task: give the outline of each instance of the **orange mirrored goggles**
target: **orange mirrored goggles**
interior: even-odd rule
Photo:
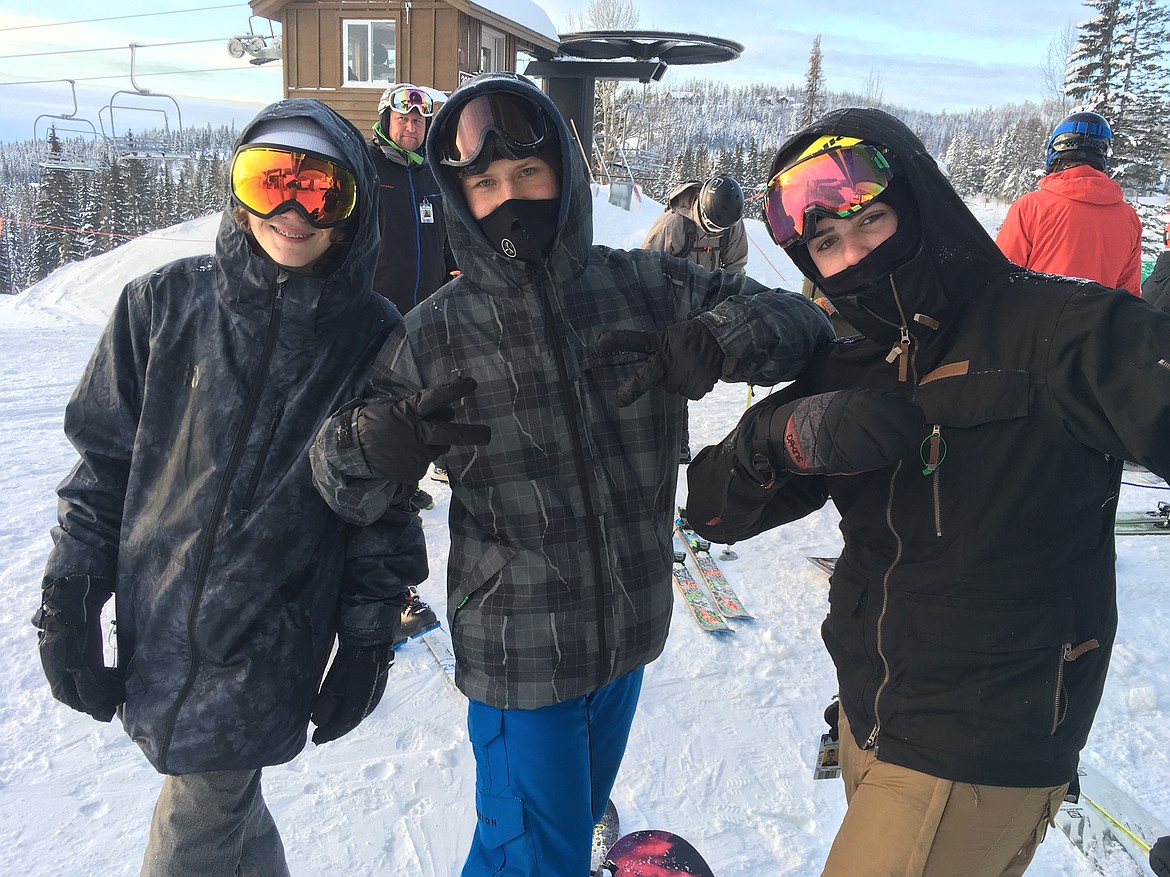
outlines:
[[[230,177],[232,195],[245,209],[261,218],[269,218],[289,208],[296,208],[313,227],[324,229],[339,225],[351,216],[357,202],[357,185],[355,177],[349,169],[333,160],[312,152],[287,150],[276,146],[247,145],[240,148],[233,158]]]

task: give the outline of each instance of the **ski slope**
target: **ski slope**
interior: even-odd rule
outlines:
[[[137,875],[160,780],[118,724],[102,725],[53,701],[41,673],[31,624],[55,515],[55,488],[75,459],[61,431],[62,412],[122,283],[180,255],[210,251],[219,217],[207,217],[150,235],[89,261],[66,267],[0,307],[0,652],[0,873],[24,877]],[[648,827],[668,828],[690,839],[722,877],[817,877],[845,806],[840,783],[810,778],[824,710],[835,690],[833,672],[818,635],[827,607],[827,579],[805,556],[835,556],[841,546],[835,513],[830,508],[736,546],[740,559],[722,564],[728,580],[756,618],[731,621],[734,634],[713,635],[700,631],[677,596],[671,635],[664,656],[647,668],[643,698],[614,796],[625,831]],[[374,714],[350,735],[264,772],[264,793],[281,829],[293,875],[440,877],[457,874],[473,830],[473,760],[464,725],[465,701],[451,686],[424,644],[401,648],[385,697]],[[1170,821],[1170,608],[1170,539],[1147,536],[1118,539],[1120,627],[1108,683],[1086,758],[1165,823]],[[716,441],[728,431],[745,407],[745,388],[722,384],[708,398],[690,405],[692,448]],[[625,248],[638,245],[661,207],[646,200],[631,214],[608,205],[603,187],[595,202],[596,241]],[[444,603],[449,489],[427,481],[438,505],[423,513],[432,573],[422,595],[441,612]],[[749,273],[764,282],[799,288],[800,275],[757,222],[751,219]],[[1096,873],[1055,829],[1041,847],[1028,877],[1087,877]],[[1125,486],[1122,509],[1150,509],[1167,492]],[[993,230],[1004,207],[980,204],[973,208]]]

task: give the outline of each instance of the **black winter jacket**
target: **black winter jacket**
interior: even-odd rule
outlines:
[[[1142,298],[1147,302],[1163,311],[1170,313],[1170,250],[1164,250],[1158,257],[1152,272],[1141,285]]]
[[[119,665],[126,677],[125,729],[161,773],[252,769],[289,760],[303,748],[308,720],[335,634],[361,647],[391,643],[407,587],[426,578],[426,556],[417,515],[395,509],[366,529],[342,523],[313,488],[306,451],[322,419],[361,390],[370,363],[399,317],[370,287],[378,236],[373,199],[359,198],[357,230],[344,263],[325,279],[290,273],[255,252],[227,211],[221,223],[215,253],[174,262],[126,285],[66,412],[65,430],[81,458],[59,489],[60,511],[46,577],[85,573],[114,583]],[[309,115],[326,127],[357,171],[360,193],[373,191],[373,170],[357,130],[317,101],[294,100],[275,105],[256,118]]]
[[[367,148],[376,168],[378,179],[381,244],[374,276],[374,289],[392,302],[403,315],[445,283],[455,265],[448,246],[442,196],[429,164],[408,166],[404,155],[376,135],[369,142]]]
[[[831,579],[828,614],[821,632],[837,669],[841,702],[859,745],[874,748],[879,759],[955,781],[1021,787],[1057,786],[1071,779],[1100,699],[1116,627],[1113,521],[1122,459],[1136,461],[1163,475],[1170,474],[1170,317],[1124,291],[1025,271],[1007,262],[905,125],[877,110],[834,112],[781,148],[783,158],[824,133],[849,135],[893,147],[920,210],[923,244],[905,264],[852,294],[831,296],[834,306],[866,336],[836,341],[793,385],[757,404],[764,407],[827,390],[866,386],[913,395],[926,414],[921,451],[884,470],[839,477],[785,475],[768,489],[736,465],[732,440],[704,450],[689,469],[688,517],[700,532],[717,541],[736,541],[804,516],[831,498],[839,511],[845,546]],[[807,253],[793,252],[794,258],[809,274]]]

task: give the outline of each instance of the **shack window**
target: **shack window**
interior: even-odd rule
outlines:
[[[343,24],[343,53],[347,66],[343,74],[343,81],[349,85],[382,85],[396,81],[396,20],[345,20]]]
[[[490,72],[508,70],[509,66],[506,62],[504,55],[505,51],[505,35],[486,27],[481,27],[480,66],[480,72]]]

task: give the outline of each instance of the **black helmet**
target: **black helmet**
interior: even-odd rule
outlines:
[[[717,233],[731,227],[742,218],[744,203],[744,195],[740,183],[729,175],[721,175],[712,177],[704,182],[700,191],[698,201],[700,218],[705,231],[709,233]]]
[[[1108,122],[1104,117],[1094,112],[1077,112],[1067,116],[1058,123],[1048,141],[1045,165],[1049,168],[1058,159],[1066,159],[1098,165],[1103,169],[1112,146],[1112,133]]]

